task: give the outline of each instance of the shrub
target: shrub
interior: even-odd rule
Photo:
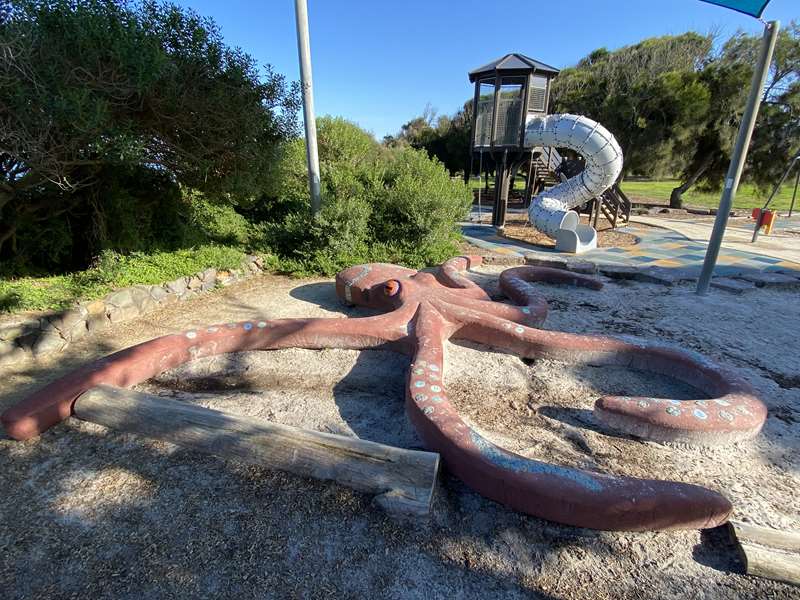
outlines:
[[[379,145],[373,137],[354,124],[340,118],[322,117],[318,122],[322,193],[322,210],[316,219],[310,216],[305,151],[303,140],[293,141],[284,148],[274,172],[281,174],[270,191],[274,197],[264,204],[270,208],[262,212],[266,225],[265,243],[282,258],[287,269],[298,273],[317,272],[331,274],[342,268],[358,262],[389,261],[418,267],[440,261],[456,252],[457,221],[467,215],[472,195],[463,183],[451,179],[441,163],[410,147],[388,149]]]

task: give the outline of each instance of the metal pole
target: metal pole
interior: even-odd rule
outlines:
[[[798,184],[800,184],[800,167],[797,172],[793,193],[789,211],[788,217],[791,217],[795,203],[796,198],[797,194]]]
[[[761,48],[751,83],[751,87],[742,121],[738,132],[721,199],[696,291],[697,295],[705,295],[708,291],[732,205],[738,187],[759,108],[761,96],[768,73],[780,25],[778,21],[771,21],[765,25]]]
[[[300,64],[302,94],[309,182],[311,202],[311,210],[313,215],[318,214],[321,206],[320,171],[317,144],[317,136],[313,98],[312,75],[308,21],[307,0],[295,0],[297,39]]]

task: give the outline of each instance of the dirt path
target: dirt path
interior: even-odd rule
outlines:
[[[86,596],[96,598],[236,597],[540,598],[799,598],[799,589],[742,576],[734,551],[721,531],[635,534],[599,532],[562,526],[514,513],[478,496],[445,474],[437,492],[433,517],[422,523],[398,523],[370,507],[370,498],[332,485],[198,455],[167,444],[152,442],[72,419],[25,444],[0,438],[0,587],[7,598]],[[732,499],[738,516],[765,525],[800,530],[800,360],[797,355],[800,309],[796,292],[759,291],[740,297],[718,293],[699,300],[689,287],[610,283],[601,293],[554,286],[543,289],[550,301],[549,328],[581,332],[630,333],[674,341],[742,370],[770,406],[770,418],[759,439],[718,450],[662,446],[613,435],[594,422],[590,411],[594,398],[610,392],[691,395],[692,390],[665,379],[620,370],[570,366],[547,361],[525,364],[517,357],[449,344],[447,384],[464,415],[488,436],[525,455],[616,473],[690,481],[718,489]],[[188,400],[281,422],[411,447],[420,444],[402,412],[405,358],[382,352],[288,350],[235,355],[208,361],[177,378],[168,374],[147,388]],[[151,337],[212,322],[296,316],[355,316],[365,313],[339,305],[330,282],[263,276],[113,328],[105,336],[73,344],[62,356],[0,374],[0,411],[68,368]],[[490,265],[472,276],[496,294],[496,275],[504,268]],[[212,384],[226,389],[212,395],[209,373],[231,373],[232,377]]]

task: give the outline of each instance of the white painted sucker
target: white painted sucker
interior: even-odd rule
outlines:
[[[585,169],[579,174],[537,195],[531,203],[529,210],[530,221],[537,229],[554,239],[559,229],[575,230],[579,222],[578,214],[570,210],[600,195],[615,183],[621,171],[623,163],[622,150],[613,135],[602,125],[584,116],[567,114],[555,114],[537,117],[530,117],[526,124],[525,147],[541,146],[572,149],[585,158]]]

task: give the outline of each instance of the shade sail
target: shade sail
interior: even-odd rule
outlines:
[[[718,5],[755,17],[760,18],[766,6],[770,0],[700,0],[708,3]]]

